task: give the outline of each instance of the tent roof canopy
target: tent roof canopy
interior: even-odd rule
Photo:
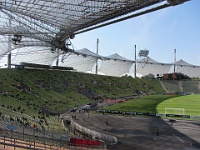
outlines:
[[[69,38],[73,38],[76,34],[88,31],[98,27],[104,26],[110,24],[141,15],[167,7],[177,5],[189,0],[122,0],[64,0],[15,0],[0,0],[0,15],[1,19],[0,28],[0,35],[24,35],[22,36],[35,39],[49,43],[59,48],[63,48],[62,42]]]
[[[105,60],[109,59],[118,60],[124,61],[128,61],[132,62],[132,61],[119,55],[120,54],[115,53],[115,54],[110,55],[104,58]]]
[[[75,54],[81,54],[86,56],[90,56],[100,58],[100,60],[103,56],[97,54],[91,51],[86,48],[85,48],[78,50],[74,51]]]
[[[195,65],[190,64],[187,62],[181,59],[179,60],[174,63],[175,65],[184,66],[190,66],[190,67]]]

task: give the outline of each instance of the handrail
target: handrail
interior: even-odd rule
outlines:
[[[0,129],[0,144],[6,146],[16,147],[30,149],[43,149],[49,147],[53,150],[54,148],[57,149],[59,147],[68,148],[69,146],[67,142],[65,141],[60,140],[52,139],[41,137],[37,137],[33,135],[22,134],[15,131],[11,131],[2,129]]]

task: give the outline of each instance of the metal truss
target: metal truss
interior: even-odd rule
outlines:
[[[30,38],[34,43],[36,40],[39,45],[48,44],[61,49],[63,48],[63,42],[68,38],[73,38],[77,34],[110,24],[140,15],[163,8],[180,4],[189,0],[0,0],[0,15],[1,19],[0,28],[0,35],[9,36],[18,35],[22,35],[22,39],[25,44],[26,40],[30,45]],[[150,8],[139,12],[136,12],[145,8]]]

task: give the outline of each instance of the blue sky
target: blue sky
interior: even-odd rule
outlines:
[[[72,40],[75,50],[83,48],[86,48],[96,53],[96,43],[97,37],[99,40],[99,54],[106,56],[116,53],[126,58],[134,60],[134,45],[137,45],[137,52],[140,50],[145,49],[149,50],[149,57],[150,57],[157,61],[162,62],[170,63],[174,61],[174,49],[176,49],[176,60],[182,59],[191,64],[198,65],[200,66],[200,0],[192,0],[177,6],[173,6],[134,18],[90,31],[85,33],[79,34]]]

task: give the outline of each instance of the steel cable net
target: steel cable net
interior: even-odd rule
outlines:
[[[73,69],[79,72],[91,72],[96,62],[96,60],[97,58],[91,56],[87,56],[80,54],[79,55],[71,53],[72,54],[68,54],[65,56],[63,62],[61,59],[59,66],[63,66],[64,68],[64,66],[73,67]]]
[[[163,74],[168,73],[172,65],[173,64],[169,64],[158,62],[154,60],[149,57],[145,57],[147,58],[142,58],[142,59],[137,61],[137,71],[136,69],[137,73],[138,73],[144,76],[151,74],[153,74],[156,78],[157,74]]]
[[[0,0],[0,4],[1,8],[7,10],[16,14],[21,14],[21,17],[27,17],[32,18],[33,21],[40,20],[44,24],[48,25],[56,29],[69,29],[77,30],[92,24],[91,22],[95,22],[93,25],[110,19],[118,16],[123,15],[136,10],[164,1],[165,0],[69,0],[65,1],[61,0]]]
[[[121,56],[116,53],[114,54],[113,54],[104,58],[101,63],[100,67],[98,71],[103,74],[111,76],[121,76],[125,74],[128,74],[133,64],[133,61],[132,61]]]
[[[21,62],[28,62],[45,64],[52,64],[49,62],[47,63],[47,59],[49,59],[51,54],[49,46],[51,46],[51,44],[47,43],[52,39],[50,35],[46,36],[41,36],[37,33],[42,31],[43,30],[35,27],[37,26],[32,24],[31,25],[30,20],[20,17],[20,15],[14,14],[10,12],[5,10],[1,10],[0,15],[2,19],[1,18],[0,27],[0,33],[2,34],[0,37],[1,48],[0,55],[0,59],[1,59],[7,54],[12,51],[14,51],[13,55],[12,53],[12,59],[14,56],[14,61],[11,62],[17,64]],[[20,36],[20,41],[15,41],[12,39],[14,39],[16,35]],[[44,52],[41,56],[41,49],[43,49],[43,51],[46,51],[45,53],[49,53],[45,55],[44,56]],[[22,50],[23,52],[24,50],[23,54],[20,54]],[[19,55],[15,52],[20,52]],[[34,58],[35,60],[32,59]]]
[[[51,47],[43,47],[36,46],[32,47],[28,47],[18,48],[17,51],[13,52],[12,59],[12,63],[16,65],[20,65],[21,62],[31,63],[35,64],[52,65],[53,61],[57,58],[57,54],[52,52],[50,52]]]
[[[24,36],[21,38],[24,39],[25,42],[27,37],[30,41],[30,39],[32,39],[34,43],[34,40],[44,42],[52,42],[50,41],[54,38],[56,30],[55,32],[52,28],[52,27],[41,23],[41,21],[38,21],[31,18],[23,15],[21,14],[13,13],[9,11],[2,9],[1,10],[0,15],[2,19],[1,18],[0,29],[0,34],[6,36],[20,35]]]
[[[174,71],[177,73],[181,73],[186,75],[192,78],[197,78],[195,77],[199,78],[200,76],[200,66],[197,66],[189,63],[181,59],[177,61],[172,64],[170,70],[169,68],[169,73],[174,73]]]
[[[0,55],[0,59],[1,61],[1,57],[2,59],[10,50],[8,43],[8,37],[5,37],[0,35],[0,42],[1,46]]]
[[[50,64],[55,61],[57,48],[64,51],[67,49],[63,49],[62,45],[65,40],[69,38],[73,38],[75,35],[98,27],[107,25],[119,20],[122,21],[131,17],[135,17],[139,15],[160,9],[180,4],[188,0],[66,0],[68,1],[60,0],[0,0],[0,15],[1,19],[0,26],[0,43],[1,47],[0,54],[0,61],[11,51],[19,52],[19,56],[16,52],[12,57],[12,61],[18,64],[24,61],[33,63]],[[69,65],[73,67],[78,71],[89,71],[95,63],[95,60],[100,58],[93,56],[83,57],[84,55],[73,55],[60,63],[61,66]],[[127,61],[125,62],[118,60],[115,63],[112,58],[111,60],[102,61],[102,65],[99,71],[101,71],[108,75],[120,76],[122,74],[129,71],[128,70],[132,64]],[[20,41],[14,41],[15,38],[20,38]],[[120,67],[119,71],[113,70]],[[157,70],[162,69],[159,65]],[[196,74],[198,76],[199,71],[198,70]],[[106,64],[106,62],[113,62]],[[64,59],[64,56],[60,57]],[[194,67],[198,68],[200,67],[196,66]],[[107,69],[103,69],[107,67]]]
[[[0,40],[2,47],[0,51],[0,59],[12,50],[20,47],[43,46],[55,48],[62,48],[61,43],[68,38],[86,29],[91,27],[113,19],[130,13],[152,5],[158,3],[162,2],[162,0],[95,0],[70,0],[66,1],[60,0],[0,0],[0,15],[1,19],[0,26]],[[13,36],[21,38],[20,42],[13,41]]]
[[[194,65],[189,66],[185,65],[186,66],[180,65],[176,65],[175,67],[175,71],[178,73],[181,73],[186,75],[192,78],[194,78],[198,77],[199,79],[200,75],[200,66],[192,66]],[[174,67],[174,66],[171,66],[169,73],[173,73]]]
[[[59,66],[63,66],[63,67],[67,66],[69,67],[73,67],[74,70],[81,72],[85,72],[92,73],[93,71],[93,69],[98,59],[101,59],[103,56],[97,54],[91,51],[86,48],[82,48],[84,49],[77,50],[73,52],[70,52],[65,54],[61,54],[60,57],[60,61]]]
[[[169,72],[170,69],[172,65],[162,64],[161,62],[161,64],[145,63],[139,63],[137,66],[137,73],[141,74],[145,76],[146,75],[153,74],[156,78],[157,74],[161,75]]]
[[[66,1],[60,0],[0,0],[0,11],[5,15],[4,20],[10,20],[15,23],[14,27],[4,25],[6,26],[6,30],[0,31],[1,34],[21,34],[38,39],[42,41],[59,41],[79,32],[92,27],[106,22],[120,17],[123,17],[129,14],[156,4],[158,4],[168,0],[70,0]]]
[[[112,59],[110,60],[103,60],[99,70],[98,70],[100,74],[102,74],[110,76],[117,76],[117,77],[130,73],[129,71],[133,64],[133,62],[129,61],[118,60]]]

